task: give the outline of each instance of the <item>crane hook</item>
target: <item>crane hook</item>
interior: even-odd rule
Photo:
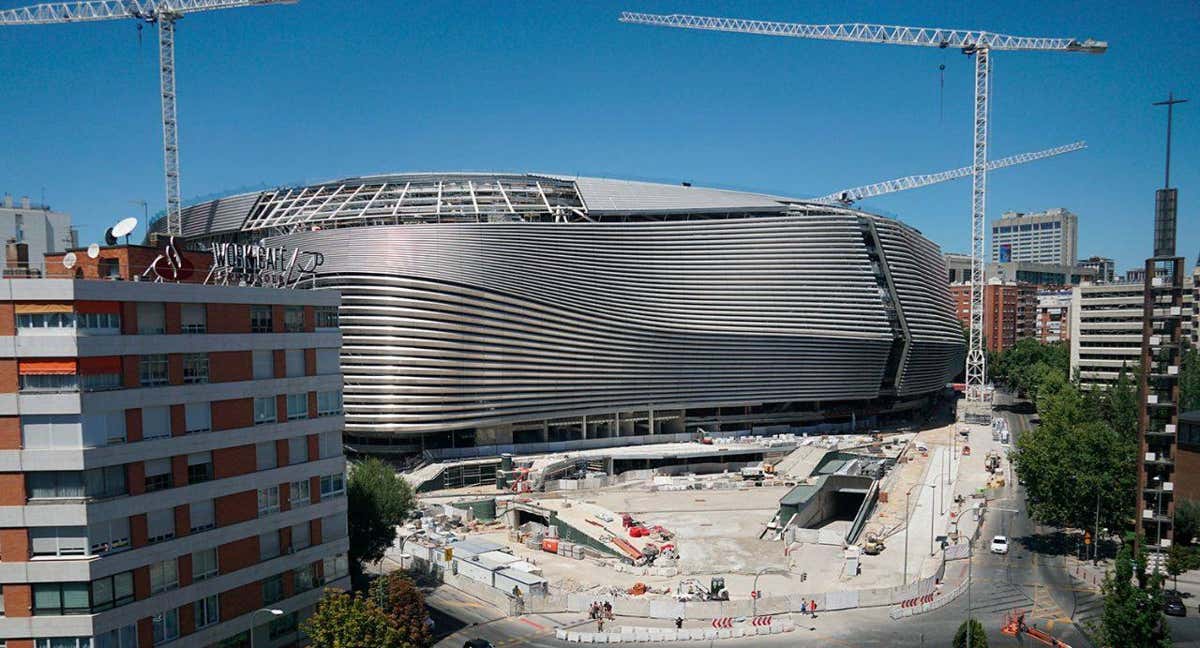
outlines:
[[[143,26],[141,22],[136,23],[139,48],[139,50],[142,46],[142,36]]]

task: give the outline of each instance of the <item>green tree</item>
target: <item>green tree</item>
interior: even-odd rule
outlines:
[[[1194,348],[1189,348],[1184,352],[1181,364],[1179,385],[1181,394],[1180,401],[1181,411],[1191,411],[1200,409],[1200,351]]]
[[[1162,576],[1156,573],[1147,575],[1145,557],[1141,554],[1134,556],[1131,548],[1132,542],[1127,541],[1119,552],[1113,570],[1106,577],[1102,587],[1104,599],[1104,610],[1099,625],[1095,628],[1099,645],[1116,647],[1133,646],[1148,648],[1168,648],[1171,643],[1162,610]]]
[[[1133,500],[1127,495],[1135,489],[1137,439],[1119,434],[1096,413],[1093,400],[1081,393],[1077,387],[1056,377],[1047,381],[1039,391],[1044,395],[1039,399],[1040,425],[1021,435],[1011,456],[1016,473],[1024,481],[1029,515],[1041,523],[1054,526],[1090,529],[1094,526],[1098,499],[1101,525],[1116,531],[1125,529],[1134,515]]]
[[[356,578],[361,578],[363,564],[376,562],[382,559],[385,550],[395,540],[396,526],[403,523],[414,505],[414,495],[410,486],[387,464],[375,457],[351,465],[347,490],[348,508],[349,556]]]
[[[399,572],[394,572],[376,579],[370,586],[369,598],[378,605],[390,618],[398,633],[409,646],[420,647],[432,645],[433,637],[427,622],[428,616],[423,595],[410,578]]]
[[[310,639],[314,648],[362,648],[368,646],[379,648],[414,648],[419,645],[407,643],[386,614],[373,602],[362,597],[356,597],[336,589],[328,589],[312,614],[302,622],[301,629]]]
[[[959,627],[953,639],[953,648],[988,648],[988,643],[983,625],[976,619],[972,618],[962,622]],[[970,629],[970,642],[968,645],[968,626]]]
[[[1173,534],[1175,542],[1189,545],[1193,543],[1200,534],[1200,502],[1188,499],[1178,499],[1175,505],[1174,528]]]

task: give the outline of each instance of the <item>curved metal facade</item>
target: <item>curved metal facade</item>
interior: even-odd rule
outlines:
[[[424,174],[338,182],[302,189],[263,193],[248,211],[240,228],[208,228],[204,237],[263,237],[271,244],[323,252],[318,286],[342,290],[343,369],[347,432],[363,435],[415,435],[616,412],[866,400],[929,393],[941,387],[959,370],[964,346],[947,290],[943,262],[935,244],[898,222],[847,209],[805,205],[763,195],[589,179],[576,182],[543,176],[451,176],[459,198],[442,202],[447,185],[441,177]],[[471,209],[482,202],[505,217]],[[514,186],[528,191],[514,204]]]

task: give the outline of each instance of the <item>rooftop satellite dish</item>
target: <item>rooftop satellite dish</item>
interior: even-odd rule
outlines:
[[[92,259],[98,258],[100,251],[100,247],[97,243],[93,243],[88,246],[87,251],[87,256]]]
[[[62,262],[63,266],[67,269],[71,269],[75,266],[77,261],[77,255],[73,252],[69,252],[64,255]]]
[[[115,237],[127,236],[131,234],[138,224],[138,220],[133,217],[128,217],[120,221],[112,227],[112,232]]]
[[[109,228],[105,230],[104,236],[105,244],[109,246],[115,245],[117,243],[117,239],[113,234],[113,228]]]

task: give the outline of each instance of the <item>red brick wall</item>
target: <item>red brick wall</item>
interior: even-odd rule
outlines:
[[[256,581],[220,594],[220,619],[231,619],[253,611],[261,607],[262,599],[261,583]],[[152,645],[148,643],[140,645]]]
[[[12,617],[28,617],[32,616],[32,590],[31,585],[25,584],[8,584],[3,586],[3,593],[5,608],[5,616]]]
[[[176,353],[168,354],[168,382],[172,385],[183,385],[183,361],[182,354]]]
[[[139,356],[135,355],[127,355],[122,357],[122,372],[123,376],[122,381],[124,387],[129,388],[135,388],[140,385],[139,368]]]
[[[135,302],[123,302],[121,305],[121,332],[125,335],[133,335],[137,334],[137,310]]]
[[[175,404],[170,406],[170,414],[171,436],[182,436],[186,434],[186,413],[185,406],[181,404]]]
[[[30,543],[27,529],[21,528],[10,528],[8,529],[0,529],[0,559],[4,562],[27,562],[30,557]]]
[[[11,336],[16,334],[15,329],[15,308],[12,302],[0,303],[0,335],[5,336]]]
[[[256,519],[258,514],[257,490],[249,490],[216,498],[214,503],[216,522],[217,526],[225,526],[245,521]]]
[[[187,458],[184,454],[171,457],[172,469],[172,483],[174,487],[182,487],[187,485]]]
[[[250,332],[250,304],[208,304],[206,312],[207,322],[207,332],[212,333],[227,333],[234,334]]]
[[[321,519],[310,520],[310,542],[314,545],[318,545],[323,542],[322,535],[323,532]]]
[[[190,506],[187,504],[174,507],[175,527],[176,536],[181,537],[190,534]],[[187,557],[190,565],[190,553]],[[190,580],[190,566],[188,572]]]
[[[126,437],[128,442],[142,441],[143,437],[141,412],[140,408],[125,409],[126,429]]]
[[[292,464],[291,463],[290,453],[287,439],[280,439],[275,441],[277,462],[277,465],[281,467]]]
[[[286,375],[286,354],[285,350],[279,349],[273,350],[273,362],[274,378],[284,378]]]
[[[164,329],[167,334],[177,334],[181,333],[181,305],[178,303],[164,303]]]
[[[227,574],[250,566],[260,562],[260,549],[258,535],[223,544],[218,549],[218,564],[221,574]]]
[[[139,495],[145,493],[145,470],[143,462],[138,461],[127,464],[127,486],[130,495]]]
[[[251,351],[234,351],[232,352],[214,352],[209,355],[210,382],[244,381],[253,379],[253,357]]]
[[[246,474],[254,472],[257,467],[255,445],[249,444],[231,447],[214,449],[212,453],[214,474],[214,479],[222,479]]]
[[[1175,461],[1174,490],[1176,501],[1181,499],[1200,500],[1200,453],[1183,447],[1177,447]]]
[[[281,394],[276,396],[276,402],[277,414],[276,412],[277,421],[282,422],[287,421],[287,402],[286,395]]]
[[[0,450],[13,450],[22,448],[22,435],[20,423],[20,418],[16,416],[0,416]]]
[[[305,374],[311,376],[316,374],[316,348],[304,348],[305,366],[306,370]]]
[[[15,359],[5,359],[0,361],[0,393],[17,393],[19,385],[17,362]]]
[[[272,331],[276,333],[281,333],[285,331],[284,326],[284,319],[285,307],[280,305],[272,305]]]
[[[253,399],[249,398],[243,399],[235,399],[213,402],[211,416],[212,427],[214,431],[253,426]]]
[[[320,486],[320,477],[315,476],[310,479],[310,500],[313,505],[321,501]]]
[[[146,546],[148,539],[148,523],[146,513],[132,515],[129,519],[131,539],[131,543],[134,548]]]
[[[0,506],[24,506],[26,502],[25,477],[23,473],[0,473]]]

